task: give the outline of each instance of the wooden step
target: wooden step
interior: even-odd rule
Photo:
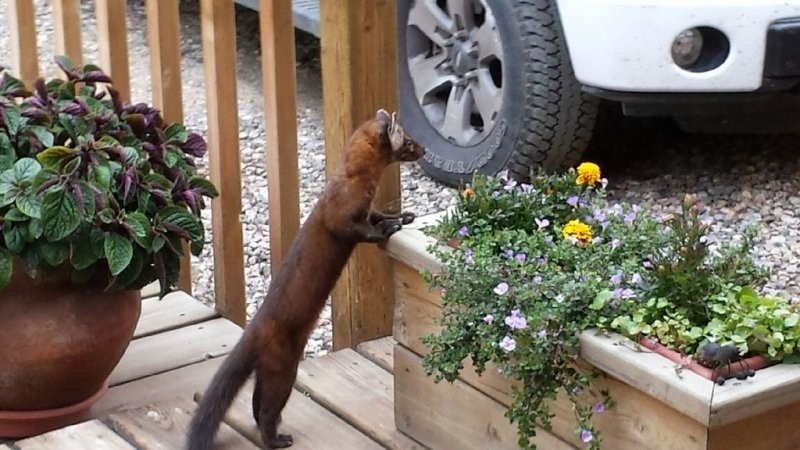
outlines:
[[[178,291],[169,294],[162,299],[156,298],[149,298],[142,301],[141,315],[134,333],[134,339],[183,327],[219,317],[217,311],[204,305],[200,302],[182,291]]]
[[[130,444],[101,422],[97,420],[92,420],[56,430],[33,437],[18,441],[13,444],[18,450],[84,450],[91,449],[114,450],[135,450],[135,447]]]
[[[142,407],[111,414],[106,421],[117,433],[133,444],[140,450],[183,449],[185,445],[186,436],[188,425],[197,406],[195,402],[187,398],[180,397],[166,400]],[[224,423],[220,425],[215,442],[215,449],[222,450],[255,450],[260,448]]]
[[[300,365],[296,385],[297,389],[385,447],[392,449],[421,449],[425,448],[397,430],[394,419],[394,384],[393,375],[353,350],[344,349],[322,357],[305,359]]]
[[[111,374],[109,384],[113,386],[182,367],[227,354],[239,339],[243,330],[227,319],[220,318],[133,340],[127,349],[121,361]]]
[[[382,368],[392,373],[394,364],[393,351],[396,340],[391,336],[377,339],[361,343],[357,347],[357,352]]]
[[[291,434],[295,440],[291,450],[326,450],[351,449],[378,450],[382,448],[379,444],[300,392],[295,390],[292,394],[286,406],[282,412],[282,420],[278,430],[282,433]],[[261,442],[260,432],[253,418],[251,402],[254,384],[250,379],[240,391],[226,415],[225,422],[253,442]]]

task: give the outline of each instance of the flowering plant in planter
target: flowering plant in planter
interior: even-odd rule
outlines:
[[[192,253],[199,254],[204,244],[204,230],[199,215],[206,199],[218,195],[211,182],[197,174],[195,159],[206,153],[206,143],[199,134],[187,132],[182,124],[164,122],[159,111],[145,104],[126,104],[112,87],[100,87],[112,80],[95,65],[76,66],[65,56],[55,60],[67,79],[36,80],[32,92],[19,80],[4,72],[0,73],[0,212],[3,238],[0,244],[0,290],[9,282],[14,265],[11,260],[18,258],[30,276],[59,267],[68,267],[74,282],[100,279],[107,289],[124,290],[138,289],[155,280],[160,280],[162,295],[177,282],[183,241],[189,241]]]
[[[608,393],[592,388],[593,373],[578,368],[579,332],[589,329],[614,330],[637,341],[645,335],[660,340],[665,346],[692,355],[704,343],[736,344],[742,353],[763,352],[776,359],[794,356],[800,334],[797,313],[785,300],[758,296],[755,291],[769,275],[750,258],[755,232],[749,228],[740,241],[710,249],[706,237],[708,226],[699,219],[699,206],[691,196],[685,197],[679,214],[657,217],[645,206],[608,202],[599,166],[587,162],[562,174],[533,173],[530,184],[520,184],[503,174],[493,178],[476,174],[471,185],[463,191],[456,209],[427,231],[438,240],[428,249],[441,261],[442,269],[437,274],[424,273],[428,284],[442,288],[441,332],[424,338],[431,351],[423,360],[426,371],[437,380],[454,381],[468,356],[480,375],[490,362],[507,376],[518,381],[506,416],[518,426],[520,447],[528,449],[537,424],[549,430],[551,414],[548,404],[561,391],[573,403],[580,439],[590,449],[600,448],[601,437],[591,418],[614,404]]]

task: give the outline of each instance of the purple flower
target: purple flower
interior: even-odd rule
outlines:
[[[555,301],[560,304],[563,303],[564,299],[564,298],[563,294],[559,294],[555,297]]]
[[[504,295],[508,292],[509,288],[509,285],[505,282],[500,282],[492,291],[498,295]]]
[[[492,324],[494,321],[494,316],[491,314],[486,314],[488,315],[484,316],[483,321],[484,322],[488,324]]]
[[[641,285],[642,281],[642,277],[637,273],[634,273],[631,278],[630,281],[630,283],[638,285]]]
[[[701,220],[701,224],[705,225],[706,226],[710,226],[713,222],[713,218],[711,217],[706,217]]]
[[[620,284],[622,281],[623,276],[621,272],[617,272],[617,273],[613,275],[610,279],[611,283],[616,286]]]
[[[525,253],[518,253],[515,257],[515,258],[518,262],[523,263],[525,262],[527,257]]]
[[[607,178],[603,178],[600,180],[602,188],[606,188],[609,182]]]
[[[633,211],[631,213],[625,214],[623,218],[623,222],[627,225],[631,225],[636,218],[636,213],[637,212]]]
[[[505,184],[504,189],[505,190],[507,191],[512,190],[517,186],[517,181],[512,179]]]
[[[630,299],[635,297],[635,294],[631,289],[627,288],[616,288],[612,293],[613,297],[619,299]]]
[[[553,244],[553,236],[549,235],[545,237],[544,240],[546,244],[551,245]]]
[[[493,191],[492,194],[492,198],[496,198],[503,194],[502,193],[501,191]]]
[[[593,219],[598,222],[603,222],[607,220],[607,216],[603,211],[599,209],[595,209],[593,212]]]
[[[609,306],[613,309],[615,309],[619,307],[620,306],[620,302],[619,299],[613,299],[609,302]]]
[[[514,257],[514,253],[513,250],[509,249],[507,250],[505,250],[502,255],[506,258],[510,259]]]
[[[466,236],[469,234],[469,230],[467,226],[465,225],[463,225],[463,226],[459,228],[458,233],[461,237]]]
[[[601,413],[605,410],[605,406],[603,402],[597,402],[593,407],[593,412],[596,413]]]
[[[582,388],[578,386],[576,386],[572,389],[571,394],[571,395],[576,396],[580,395],[581,391],[582,393]]]
[[[532,281],[535,285],[540,285],[543,281],[542,277],[539,275],[535,275]]]
[[[645,260],[644,262],[643,260],[642,266],[646,268],[651,268],[653,267],[651,262],[647,260]]]
[[[621,205],[617,203],[615,203],[610,209],[610,213],[615,216],[619,216],[623,213],[623,209]]]
[[[539,337],[541,339],[545,339],[547,336],[547,331],[544,329],[537,331],[537,337]]]
[[[513,351],[516,347],[516,341],[512,338],[508,336],[507,336],[503,338],[499,344],[500,348],[504,350],[505,352],[509,352]]]
[[[581,431],[580,436],[581,440],[583,443],[587,443],[591,442],[594,438],[593,433],[589,430],[585,429]]]
[[[522,188],[523,192],[528,193],[532,192],[533,188],[533,187],[531,184],[523,183],[519,186]]]
[[[620,240],[616,238],[614,239],[613,239],[611,243],[612,249],[613,250],[614,250],[619,247],[620,243]]]
[[[577,196],[571,196],[567,198],[566,203],[575,208],[578,206],[579,202],[579,197]]]
[[[470,265],[474,264],[474,255],[472,250],[470,249],[466,249],[464,253],[465,258],[465,262]]]
[[[505,181],[509,180],[508,179],[508,169],[505,169],[497,174],[497,177],[502,180]]]
[[[534,220],[539,230],[540,230],[547,227],[550,223],[549,219],[544,218],[544,219],[535,218]]]
[[[519,309],[514,309],[516,310],[512,310],[511,315],[507,316],[504,321],[507,326],[513,330],[518,329],[524,329],[528,327],[526,319],[522,317]]]

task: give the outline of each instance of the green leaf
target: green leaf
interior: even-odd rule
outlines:
[[[179,123],[173,123],[167,127],[164,131],[165,141],[177,141],[183,143],[187,140],[188,136],[185,126]]]
[[[89,180],[102,192],[104,192],[110,189],[111,179],[111,172],[110,167],[106,164],[100,164],[96,166],[92,166],[89,176]]]
[[[589,308],[593,310],[598,310],[602,309],[613,296],[613,292],[605,290],[598,292]]]
[[[11,137],[15,137],[17,134],[20,126],[21,120],[21,113],[18,107],[12,107],[10,108],[5,108],[6,121],[8,129],[8,133]]]
[[[3,219],[7,222],[26,222],[29,218],[25,215],[18,209],[13,207],[7,211]]]
[[[16,206],[22,213],[31,218],[40,219],[41,217],[42,201],[40,196],[31,192],[21,195],[16,198]]]
[[[215,198],[219,196],[219,194],[216,188],[212,182],[204,178],[198,177],[193,177],[189,182],[190,188],[200,188],[205,190],[209,192],[211,197]]]
[[[3,229],[3,235],[6,248],[15,254],[20,254],[24,248],[26,243],[22,230],[20,225],[14,224],[7,222]]]
[[[40,125],[33,125],[28,128],[34,135],[42,144],[46,148],[53,146],[54,141],[54,137],[53,133],[48,130],[47,127]]]
[[[104,257],[104,248],[106,236],[107,232],[97,228],[92,228],[89,237],[91,245],[91,249],[93,250],[96,259]]]
[[[53,243],[40,241],[38,247],[39,253],[42,259],[50,265],[54,267],[59,266],[67,260],[69,256],[69,247],[67,243],[63,242]]]
[[[16,188],[16,181],[15,174],[13,168],[11,168],[4,171],[0,176],[0,195],[5,195],[9,193]]]
[[[792,313],[792,314],[785,318],[784,321],[784,326],[788,328],[791,328],[796,326],[800,320],[800,316],[796,313]]]
[[[77,229],[81,222],[81,217],[77,208],[77,204],[76,200],[72,194],[66,191],[61,191],[57,192],[49,192],[44,195],[42,206],[42,211],[43,233],[46,239],[52,242],[61,240],[67,237]]]
[[[42,167],[38,161],[32,158],[22,158],[15,163],[13,167],[15,178],[17,184],[24,182],[32,182],[34,178],[42,168]]]
[[[106,237],[104,245],[105,256],[108,261],[109,268],[112,275],[117,275],[123,271],[130,263],[133,255],[133,247],[131,242],[124,236],[114,233],[109,233]]]
[[[111,223],[115,220],[116,216],[114,212],[111,208],[106,208],[102,210],[101,210],[98,215],[101,221],[106,224],[110,224]]]
[[[33,219],[28,222],[28,236],[30,236],[31,240],[35,240],[42,236],[43,230],[42,224],[41,220],[37,219]]]
[[[84,217],[86,221],[90,221],[94,220],[96,207],[94,193],[90,186],[88,182],[81,180],[78,183],[78,187],[82,194],[83,199],[83,203]]]
[[[74,268],[80,270],[86,269],[93,264],[99,259],[95,253],[89,236],[84,235],[73,242],[72,247],[72,252],[71,261]]]
[[[165,164],[169,169],[175,166],[180,158],[180,156],[173,146],[167,146],[165,154]]]
[[[147,256],[142,249],[136,249],[129,265],[116,277],[115,284],[116,287],[122,289],[128,288],[128,286],[138,278],[142,272],[144,265],[144,260]]]
[[[4,289],[8,284],[11,278],[13,270],[12,256],[10,252],[4,248],[0,248],[0,291]]]
[[[58,169],[65,158],[79,152],[75,149],[62,146],[53,146],[37,154],[36,156],[38,160],[45,168],[52,169]]]
[[[183,208],[178,206],[169,206],[159,211],[158,216],[162,222],[172,224],[185,231],[191,236],[191,241],[202,236],[202,224],[199,219],[190,212]]]

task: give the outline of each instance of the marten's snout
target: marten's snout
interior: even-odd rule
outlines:
[[[414,141],[410,139],[406,138],[403,144],[400,148],[396,153],[397,157],[395,158],[400,161],[415,161],[421,158],[425,154],[425,149]]]

